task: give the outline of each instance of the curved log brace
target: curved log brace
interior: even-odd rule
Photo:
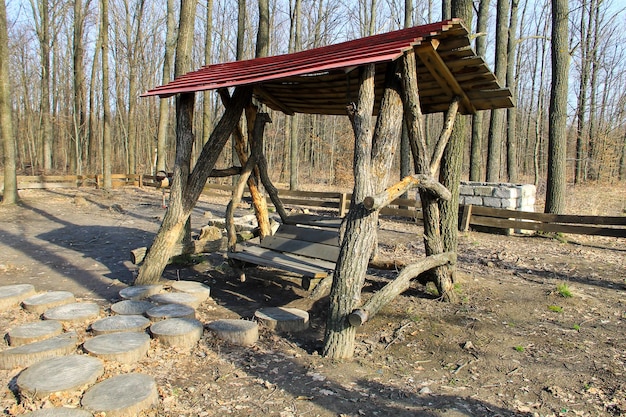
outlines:
[[[399,182],[388,188],[382,192],[374,196],[369,196],[364,199],[363,204],[369,210],[379,210],[390,204],[394,200],[404,194],[408,189],[419,188],[429,192],[438,198],[447,201],[451,200],[451,194],[449,190],[440,183],[430,176],[425,174],[414,174],[404,178]]]
[[[446,252],[440,254],[429,256],[414,264],[409,265],[403,269],[395,280],[386,285],[369,299],[361,308],[353,310],[348,316],[348,320],[351,326],[357,327],[363,324],[377,313],[383,306],[408,289],[410,285],[410,281],[425,271],[448,264],[454,264],[456,261],[456,253],[452,252]]]

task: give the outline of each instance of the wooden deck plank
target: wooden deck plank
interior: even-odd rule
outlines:
[[[332,262],[336,262],[339,254],[339,247],[336,245],[329,245],[279,236],[266,237],[262,242],[261,247],[275,251],[291,253],[308,257],[321,259]]]
[[[334,268],[334,264],[319,260],[312,259],[308,259],[289,254],[282,253],[254,246],[243,246],[240,251],[228,253],[230,258],[257,265],[261,265],[299,274],[311,278],[326,278]]]

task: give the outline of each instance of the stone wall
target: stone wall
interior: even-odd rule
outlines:
[[[459,204],[464,205],[472,205],[515,210],[521,211],[534,212],[534,207],[536,196],[536,187],[530,184],[493,183],[462,181],[460,187],[460,197]]]

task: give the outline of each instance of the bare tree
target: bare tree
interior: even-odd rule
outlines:
[[[172,65],[176,44],[176,21],[174,0],[167,0],[165,55],[163,60],[162,79],[163,84],[169,83],[172,73]],[[167,135],[169,127],[169,121],[170,99],[161,99],[159,102],[159,117],[157,137],[156,160],[156,171],[165,171],[166,167],[167,153],[166,149],[167,145]]]
[[[549,113],[549,143],[547,184],[545,209],[545,213],[563,213],[565,209],[566,173],[567,119],[567,102],[569,58],[568,31],[568,0],[552,0],[552,9],[551,53],[552,61],[552,76]]]
[[[43,159],[43,168],[44,172],[49,172],[53,166],[53,143],[52,120],[50,100],[50,91],[51,81],[50,76],[51,66],[50,62],[51,54],[51,35],[50,10],[52,6],[48,1],[42,0],[30,0],[31,6],[35,20],[35,26],[40,49],[41,77],[41,96],[40,103],[41,125],[40,136],[43,149],[42,155]]]
[[[518,9],[518,0],[511,0],[510,20],[508,30],[508,41],[506,71],[506,84],[512,92],[514,102],[517,95],[516,91],[517,87],[514,58],[518,42],[517,35]],[[517,110],[513,108],[506,109],[507,121],[506,131],[507,143],[507,160],[508,180],[511,182],[518,182],[517,133]]]
[[[6,7],[5,0],[0,0],[0,140],[2,140],[3,146],[4,182],[4,188],[2,196],[2,204],[6,205],[11,204],[15,204],[18,200],[16,170],[16,158],[17,154],[16,143],[13,129],[11,105],[11,93],[9,75],[9,43],[8,36]]]
[[[472,132],[470,148],[470,172],[469,177],[471,181],[480,181],[482,177],[483,124],[485,112],[479,112],[472,116]],[[477,55],[485,58],[487,41],[486,36],[489,13],[489,6],[490,0],[480,0],[477,21],[477,31],[475,45]]]
[[[213,0],[207,0],[206,5],[206,16],[205,39],[204,65],[209,65],[211,62],[213,28],[212,18],[213,20]],[[211,105],[211,94],[206,91],[203,95],[202,143],[203,146],[208,140],[213,127]]]
[[[491,111],[491,117],[488,138],[488,150],[486,179],[490,182],[496,182],[500,180],[502,159],[501,154],[503,142],[503,125],[505,110],[501,109],[495,109]],[[506,77],[508,40],[508,25],[510,10],[510,0],[497,0],[496,32],[495,61],[495,75],[500,82],[506,82]]]
[[[113,171],[111,167],[112,161],[111,126],[111,112],[109,98],[109,34],[108,36],[109,25],[108,0],[101,0],[100,9],[101,17],[100,30],[100,34],[102,58],[102,85],[103,119],[103,128],[102,133],[103,137],[102,154],[103,186],[106,189],[110,189],[112,186],[111,176]]]

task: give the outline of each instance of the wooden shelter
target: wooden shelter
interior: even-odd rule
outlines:
[[[350,210],[344,219],[338,245],[338,258],[333,275],[328,318],[326,327],[324,355],[338,358],[351,357],[354,345],[355,326],[361,325],[387,302],[408,288],[410,280],[426,270],[433,270],[437,287],[444,298],[454,292],[449,267],[456,259],[455,249],[445,249],[442,237],[453,232],[442,231],[438,201],[451,199],[452,193],[433,178],[440,165],[457,113],[471,114],[479,110],[513,107],[512,95],[508,89],[502,88],[483,60],[471,49],[468,31],[459,18],[382,34],[291,54],[207,66],[184,75],[165,85],[146,92],[143,96],[177,97],[177,155],[172,185],[172,197],[161,227],[135,282],[144,284],[159,278],[208,177],[231,133],[239,144],[243,143],[239,122],[245,107],[250,143],[250,156],[238,151],[243,166],[239,182],[227,211],[226,219],[230,248],[235,247],[232,213],[247,180],[256,210],[262,237],[269,236],[266,211],[262,216],[264,199],[255,197],[257,182],[262,181],[284,224],[287,217],[267,172],[262,143],[264,124],[270,121],[268,114],[258,113],[251,100],[253,96],[269,107],[287,114],[302,113],[349,116],[355,136],[355,183]],[[374,252],[379,211],[408,189],[420,188],[424,217],[424,242],[428,257],[407,267],[393,280],[361,306],[361,293],[370,257]],[[192,170],[190,166],[193,118],[193,93],[207,90],[218,90],[225,105],[225,111]],[[406,125],[416,173],[387,188],[394,154],[398,144],[403,120]],[[422,114],[446,111],[443,129],[432,150],[427,147]],[[294,250],[296,242],[286,242],[286,248]],[[250,174],[256,169],[258,180],[250,180]],[[263,248],[274,250],[275,239]],[[462,152],[454,150],[450,160]]]

